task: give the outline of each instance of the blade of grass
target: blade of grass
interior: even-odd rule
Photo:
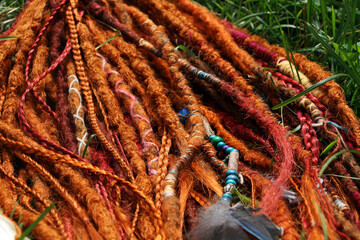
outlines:
[[[332,22],[331,20],[332,24],[333,36],[334,39],[336,32],[336,24],[335,26],[336,22],[336,19],[334,7],[332,5],[332,20],[331,18]]]
[[[337,142],[338,141],[338,137],[336,137],[336,139],[332,142],[324,149],[320,155],[321,156],[322,156],[328,153]]]
[[[332,176],[337,177],[350,179],[355,180],[359,180],[360,182],[360,178],[356,177],[351,177],[339,175],[333,174],[323,174],[323,176]]]
[[[354,150],[343,150],[345,151],[341,151],[334,154],[324,163],[319,172],[319,177],[321,177],[326,169],[332,161],[338,157],[340,155],[344,153],[348,153],[346,152],[353,153],[360,153],[360,151]]]
[[[328,233],[327,229],[326,222],[325,218],[318,205],[316,205],[316,207],[319,213],[321,220],[322,224],[322,228],[324,236],[324,239],[327,240],[328,240]]]
[[[276,23],[277,21],[277,26],[274,26],[274,28],[278,27],[280,29],[281,35],[285,49],[287,57],[287,58],[289,61],[293,76],[294,75],[296,74],[293,71],[292,65],[294,64],[296,72],[298,79],[300,79],[299,72],[298,74],[298,69],[295,63],[295,61],[292,52],[290,48],[290,45],[288,40],[287,37],[286,37],[281,24],[280,23],[279,19],[275,16],[274,16]],[[269,5],[267,4],[268,7],[271,12],[271,9]],[[290,58],[291,59],[293,60],[291,62]],[[281,4],[280,6],[282,7]],[[291,58],[290,57],[291,54]]]
[[[318,40],[331,56],[337,61],[339,65],[341,65],[344,69],[351,77],[354,81],[356,81],[360,86],[360,76],[358,72],[350,68],[342,59],[339,55],[335,53],[331,46],[321,37],[319,35],[315,29],[310,25],[312,24],[307,23],[307,25],[309,29],[312,33],[314,37]]]
[[[348,74],[340,73],[331,76],[315,84],[307,89],[303,91],[291,98],[273,107],[272,110],[276,110],[289,104],[301,97],[305,95],[315,89],[319,87],[327,82],[339,77],[349,76]]]
[[[84,158],[87,150],[89,146],[91,141],[93,138],[93,137],[98,136],[96,134],[92,134],[89,138],[85,146],[82,156],[82,158]]]
[[[322,24],[324,27],[325,36],[326,35],[328,35],[327,26],[327,14],[326,9],[327,5],[326,1],[322,0],[320,0],[321,14],[322,20]]]
[[[183,45],[177,45],[179,46],[175,47],[175,51],[179,49],[184,51],[186,52],[191,56],[195,58],[197,58],[200,56],[197,56],[190,50],[185,46]]]
[[[12,218],[14,214],[16,207],[18,204],[20,200],[20,199],[24,193],[26,189],[26,186],[22,191],[14,206],[10,215],[10,218]]]
[[[51,210],[55,205],[54,201],[49,207],[44,210],[41,214],[28,228],[24,230],[23,234],[17,239],[19,240],[24,240],[24,238],[28,236],[37,225]]]
[[[18,223],[17,222],[18,226],[20,226],[21,222],[22,216],[23,213],[21,212],[19,216]]]
[[[0,37],[0,41],[11,40],[12,39],[16,39],[19,37],[13,36],[8,36],[4,37]]]
[[[294,129],[290,131],[290,132],[285,135],[287,137],[296,132],[300,130],[301,129],[301,125],[299,125]]]
[[[277,151],[277,148],[275,148],[271,161],[270,166],[270,170],[272,170],[273,166],[273,165]]]
[[[95,50],[97,50],[107,43],[111,41],[117,37],[122,35],[121,34],[119,31],[119,33],[112,37],[108,39],[96,47]]]

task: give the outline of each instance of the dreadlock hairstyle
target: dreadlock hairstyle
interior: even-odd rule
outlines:
[[[55,201],[55,205],[31,234],[37,239],[181,239],[195,236],[192,230],[203,231],[209,226],[217,234],[234,225],[254,238],[259,224],[277,231],[282,239],[299,239],[301,234],[310,239],[327,239],[359,239],[359,219],[360,195],[358,153],[345,150],[360,150],[360,128],[358,120],[347,104],[338,84],[330,82],[296,100],[281,111],[272,111],[271,107],[303,91],[331,74],[299,53],[291,60],[286,59],[285,50],[234,26],[188,0],[154,0],[132,1],[110,0],[31,0],[11,28],[1,36],[11,35],[19,38],[1,42],[0,55],[0,210],[14,221],[28,227]],[[240,207],[252,213],[249,219],[262,218],[255,224],[241,225],[245,218],[223,217],[221,211],[224,201],[231,204],[226,212],[238,211]],[[206,212],[215,213],[215,217],[203,220]],[[185,46],[195,54],[180,50]],[[17,226],[18,237],[22,230]]]

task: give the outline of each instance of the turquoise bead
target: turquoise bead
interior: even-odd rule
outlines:
[[[210,135],[209,138],[210,142],[215,136],[216,138],[216,135]]]
[[[229,193],[227,192],[223,194],[222,197],[223,198],[227,198],[232,199],[232,195]]]
[[[226,185],[227,185],[231,183],[234,185],[236,185],[237,184],[235,180],[229,179],[230,180],[226,180]]]
[[[225,154],[231,154],[229,153],[235,150],[235,149],[231,147],[228,147],[225,152],[227,153]]]
[[[222,201],[226,201],[230,206],[232,202],[232,198],[231,194],[227,193],[224,193],[220,200]]]
[[[226,177],[226,181],[229,180],[233,180],[237,182],[239,181],[239,177],[236,175],[230,175]]]
[[[221,141],[222,142],[219,142],[216,146],[218,150],[222,150],[220,149],[225,145],[227,145],[225,143]]]
[[[226,177],[230,175],[238,175],[238,172],[234,169],[228,169],[226,172]]]
[[[223,139],[221,137],[217,136],[216,136],[212,138],[211,141],[214,146],[216,146],[219,142],[223,142]]]

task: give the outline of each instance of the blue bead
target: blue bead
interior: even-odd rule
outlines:
[[[229,146],[228,145],[224,145],[221,150],[223,151],[227,151],[226,150]]]
[[[209,138],[210,142],[215,136],[216,138],[216,135],[210,135]]]
[[[227,202],[231,207],[232,202],[232,198],[224,197],[223,197],[219,200],[225,202]]]
[[[226,154],[230,154],[230,152],[231,152],[236,149],[233,149],[235,148],[229,147],[225,150]]]
[[[180,110],[179,113],[180,114],[184,116],[188,116],[189,114],[189,112],[187,108],[184,108]]]
[[[226,173],[226,177],[230,175],[238,175],[238,172],[234,169],[228,169]]]
[[[232,150],[235,151],[239,153],[240,155],[240,152],[236,149]]]
[[[239,177],[236,175],[230,175],[226,177],[226,181],[231,180],[233,180],[237,182],[239,181]]]
[[[180,110],[179,113],[179,118],[181,123],[184,124],[185,124],[187,118],[189,114],[189,112],[187,108],[184,108]]]
[[[222,195],[222,198],[227,198],[232,199],[232,195],[230,193],[226,192]]]
[[[221,150],[221,148],[225,145],[227,145],[223,142],[220,142],[216,145],[217,149]]]
[[[229,179],[230,180],[226,180],[226,185],[227,185],[231,183],[234,185],[236,185],[237,184],[235,180]]]

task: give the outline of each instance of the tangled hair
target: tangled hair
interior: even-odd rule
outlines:
[[[107,0],[31,0],[8,32],[1,33],[19,37],[0,43],[0,185],[0,207],[4,214],[28,228],[53,201],[56,205],[35,228],[32,234],[37,239],[184,239],[199,222],[198,213],[217,202],[227,190],[223,188],[230,165],[227,161],[229,145],[239,151],[240,158],[237,164],[242,183],[233,194],[234,203],[240,201],[246,206],[258,208],[283,230],[282,239],[299,239],[301,228],[308,239],[323,239],[325,230],[329,239],[359,238],[360,185],[353,178],[359,178],[360,167],[357,161],[358,154],[347,152],[332,161],[331,156],[346,149],[359,150],[360,128],[358,120],[346,103],[340,88],[336,83],[328,82],[316,91],[299,98],[281,111],[274,111],[270,108],[299,93],[330,74],[298,53],[293,55],[300,72],[298,76],[292,73],[293,63],[287,60],[283,49],[217,18],[214,14],[188,0],[167,1],[163,0],[123,1]],[[212,143],[210,135],[221,137],[224,146]],[[184,45],[198,56],[182,51],[178,45]],[[329,164],[324,175],[319,175],[323,163]]]

